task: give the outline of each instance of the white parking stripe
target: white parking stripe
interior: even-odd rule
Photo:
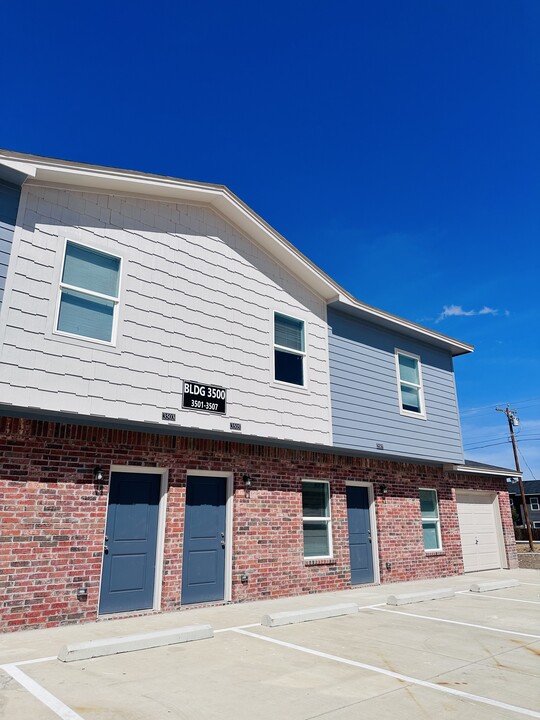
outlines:
[[[521,599],[503,597],[483,594],[477,593],[472,593],[469,591],[459,591],[455,594],[462,594],[466,595],[470,597],[476,597],[489,599],[510,601],[515,602],[533,604],[540,604],[540,601],[525,600]]]
[[[55,713],[62,720],[84,720],[82,717],[49,692],[23,672],[20,668],[13,664],[1,665],[0,669],[7,673],[37,699]]]
[[[215,630],[214,629],[214,634],[245,629],[255,627],[261,627],[260,623],[251,623],[253,624],[241,625],[243,626],[228,627]]]
[[[301,652],[328,660],[366,670],[391,677],[400,681],[434,690],[440,692],[494,707],[511,711],[515,713],[535,718],[540,718],[540,713],[535,711],[505,703],[451,688],[435,684],[371,665],[333,655],[266,636],[242,630],[236,630],[237,633]]]
[[[521,636],[540,640],[540,635],[525,633],[517,631],[502,629],[470,623],[440,618],[427,616],[381,608],[373,608],[374,610],[411,617],[432,621],[482,629],[494,632]]]
[[[51,656],[47,657],[44,657],[35,659],[20,661],[17,662],[12,664],[18,667],[19,666],[33,664],[50,661],[57,660],[57,656]]]

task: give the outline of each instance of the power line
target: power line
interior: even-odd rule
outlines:
[[[480,406],[476,408],[472,408],[465,410],[461,411],[460,414],[462,417],[466,417],[474,415],[484,415],[490,414],[493,409],[493,403],[488,405]],[[519,405],[523,408],[527,402],[527,406],[532,406],[540,405],[540,396],[538,397],[526,398],[519,401],[515,401],[509,404],[516,406]]]
[[[531,475],[534,481],[535,480],[537,479],[534,474],[527,462],[521,450],[518,447],[518,451],[521,456]]]
[[[484,447],[491,447],[497,445],[503,445],[511,442],[511,438],[507,438],[507,439],[503,441],[485,445],[479,445],[472,447],[464,444],[464,449],[470,450],[474,449],[478,449]],[[534,437],[530,438],[523,438],[518,441],[518,444],[523,442],[534,441],[539,441],[540,437]]]

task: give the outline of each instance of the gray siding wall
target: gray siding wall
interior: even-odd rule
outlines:
[[[464,462],[451,354],[354,318],[328,308],[330,371],[333,433],[334,446],[378,453],[377,444],[383,444],[385,453],[390,455],[449,462]],[[395,348],[418,355],[421,359],[426,410],[426,419],[404,416],[400,413],[395,361]]]
[[[324,444],[331,444],[331,431],[326,304],[251,240],[207,207],[134,197],[57,189],[26,182],[22,194],[25,209],[12,254],[0,326],[0,403],[60,412],[76,412],[85,416],[162,424],[162,411],[176,413],[176,426],[228,433],[231,420],[242,424],[242,434]],[[54,326],[65,241],[71,240],[123,257],[123,266],[117,341],[113,347],[57,334]],[[275,384],[272,373],[274,310],[305,320],[308,356],[306,364],[307,388]],[[227,416],[182,409],[182,380],[206,383],[227,388]]]
[[[16,185],[0,180],[0,308],[1,308],[4,292],[8,266],[10,257],[14,230],[18,208],[20,195],[20,187]]]

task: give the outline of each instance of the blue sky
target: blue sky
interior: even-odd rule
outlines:
[[[11,2],[2,9],[3,110],[0,114],[0,148],[226,184],[294,244],[359,299],[475,345],[475,353],[455,360],[466,457],[514,467],[505,417],[493,408],[508,403],[519,411],[521,461],[526,478],[540,478],[540,201],[540,4],[535,0],[420,0],[224,2],[40,2],[30,0],[18,8]]]

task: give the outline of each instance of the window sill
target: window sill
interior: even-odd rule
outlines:
[[[276,380],[272,380],[270,384],[271,387],[282,390],[286,390],[299,393],[306,395],[310,392],[307,386],[303,384],[303,386]]]
[[[439,549],[435,550],[425,550],[425,555],[430,556],[441,556],[446,555],[446,552],[442,549]]]
[[[90,338],[86,339],[82,337],[63,333],[57,331],[53,331],[45,334],[44,339],[48,341],[58,343],[58,342],[79,347],[86,348],[90,350],[100,350],[119,354],[120,350],[115,343],[108,343]]]
[[[418,413],[411,411],[404,410],[403,408],[400,408],[400,415],[404,417],[415,418],[413,419],[422,420],[427,420],[427,417],[425,413]]]
[[[308,558],[304,558],[304,565],[307,567],[311,566],[326,565],[332,565],[336,564],[336,560],[333,558],[314,558],[312,559]]]

